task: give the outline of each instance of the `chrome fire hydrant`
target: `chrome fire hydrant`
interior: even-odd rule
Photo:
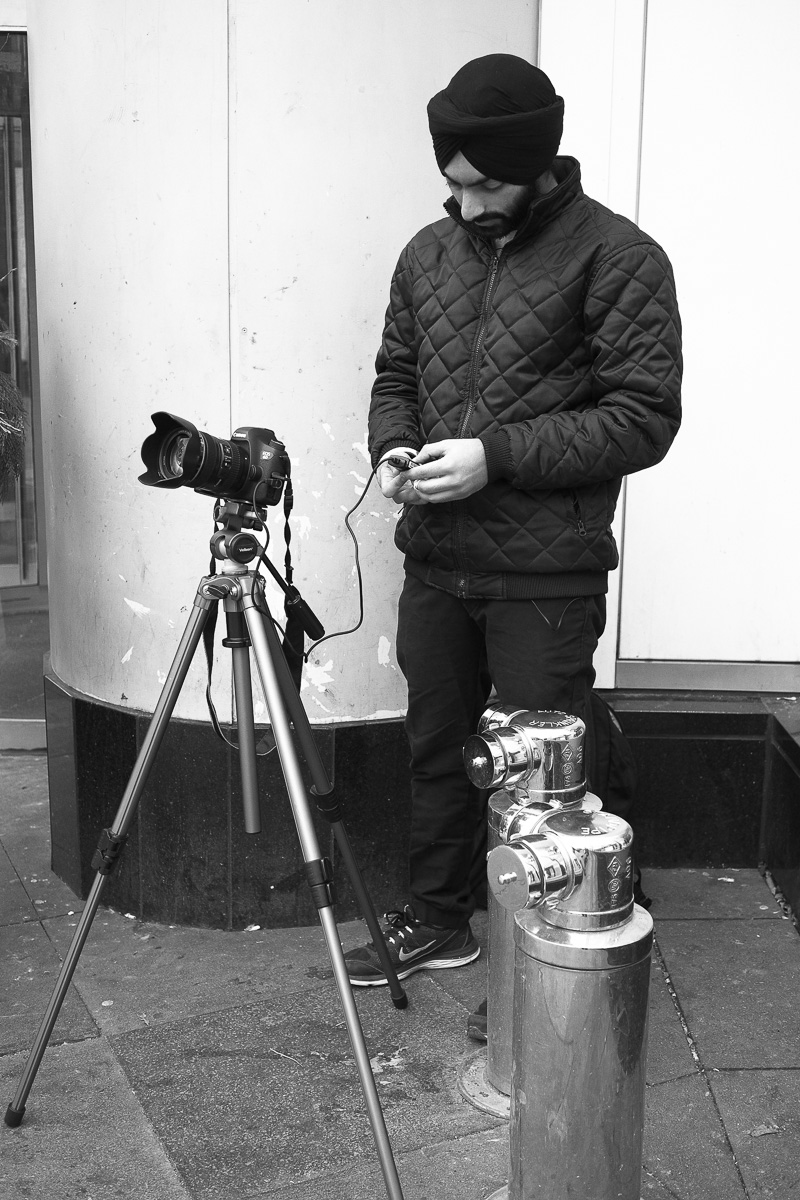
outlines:
[[[580,719],[561,712],[524,710],[495,704],[484,712],[476,733],[464,745],[464,764],[470,780],[480,788],[500,788],[488,798],[488,851],[521,837],[535,834],[541,821],[556,810],[568,808],[587,812],[601,809],[600,799],[586,792],[584,760],[585,725]],[[490,888],[488,899],[488,925],[487,1048],[485,1078],[490,1086],[507,1097],[511,1093],[514,968],[514,914],[496,898]]]
[[[488,882],[495,901],[514,916],[515,951],[511,1051],[511,1174],[508,1186],[495,1193],[491,1200],[639,1200],[640,1191],[652,919],[633,899],[632,831],[624,820],[597,808],[570,803],[541,814],[533,831],[518,832],[488,853]]]

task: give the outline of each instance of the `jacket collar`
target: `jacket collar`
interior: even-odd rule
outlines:
[[[581,194],[580,166],[577,160],[571,157],[562,156],[555,159],[552,168],[557,180],[556,188],[544,195],[533,200],[523,221],[507,248],[511,249],[535,236]],[[484,237],[468,226],[461,217],[459,206],[451,196],[444,205],[449,216],[480,242],[493,247],[492,239]]]

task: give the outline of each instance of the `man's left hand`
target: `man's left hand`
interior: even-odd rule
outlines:
[[[450,439],[427,444],[418,453],[406,478],[413,486],[420,498],[431,503],[442,503],[466,498],[486,485],[488,478],[484,448],[479,438],[466,439]]]

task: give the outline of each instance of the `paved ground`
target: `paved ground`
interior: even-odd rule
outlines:
[[[323,935],[318,927],[234,932],[148,925],[102,907],[97,914],[52,1038],[32,1088],[22,1126],[0,1126],[0,1199],[5,1200],[289,1200],[381,1200],[385,1193]],[[644,888],[652,896],[657,942],[653,963],[642,1200],[789,1200],[800,1195],[800,1045],[796,1004],[800,985],[800,937],[758,871],[648,871]],[[476,1049],[464,1034],[465,1017],[485,991],[485,956],[466,969],[415,975],[408,982],[409,1008],[398,1012],[380,989],[356,997],[405,1200],[478,1200],[507,1179],[507,1124],[465,1101],[458,1084]],[[0,1073],[2,1110],[12,1099],[82,906],[49,869],[46,763],[42,755],[0,755]],[[339,927],[345,949],[364,940],[361,922]],[[475,928],[485,941],[485,914]]]

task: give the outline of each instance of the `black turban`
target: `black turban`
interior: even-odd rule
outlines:
[[[437,164],[442,172],[460,150],[473,167],[488,178],[515,184],[529,184],[550,167],[557,152],[562,134],[564,102],[555,92],[549,78],[539,69],[516,55],[492,54],[470,61],[456,73],[446,88],[431,99],[427,111]]]

